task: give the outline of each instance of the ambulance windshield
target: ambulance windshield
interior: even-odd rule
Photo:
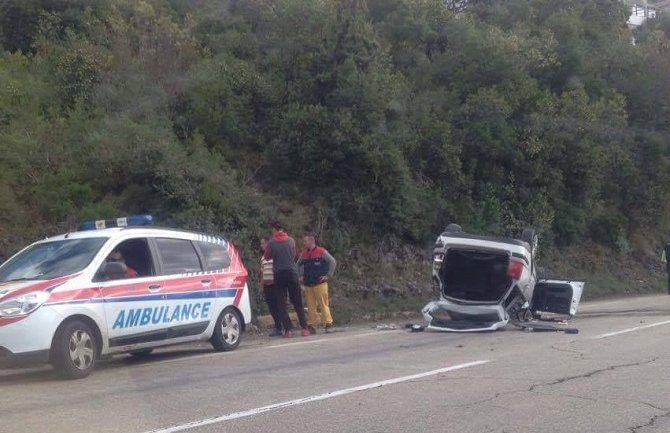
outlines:
[[[103,237],[80,239],[71,239],[34,244],[22,252],[0,266],[0,282],[23,280],[44,280],[72,274],[83,270],[93,259],[108,238]]]

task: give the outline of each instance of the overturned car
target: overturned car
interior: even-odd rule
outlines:
[[[438,238],[434,247],[432,277],[435,291],[439,291],[439,299],[429,303],[421,310],[430,329],[459,332],[495,330],[505,326],[508,322],[519,323],[544,316],[550,316],[568,319],[575,316],[585,282],[574,281],[537,279],[538,270],[535,259],[538,247],[538,238],[534,230],[526,228],[518,239],[482,236],[465,233],[457,224],[450,224]]]

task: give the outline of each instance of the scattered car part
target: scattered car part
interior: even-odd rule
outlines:
[[[381,331],[390,330],[397,330],[398,328],[396,324],[381,324],[383,325],[378,325],[374,327],[376,329]]]
[[[576,328],[566,327],[553,324],[546,323],[542,323],[535,321],[523,322],[519,322],[511,321],[512,324],[520,328],[525,331],[530,332],[564,332],[567,334],[576,334],[580,331]]]

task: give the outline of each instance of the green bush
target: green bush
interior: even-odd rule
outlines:
[[[615,210],[608,209],[600,212],[592,218],[589,231],[591,239],[604,245],[612,247],[623,247],[622,241],[625,240],[625,236],[621,233],[625,233],[625,229],[626,221],[624,217]]]

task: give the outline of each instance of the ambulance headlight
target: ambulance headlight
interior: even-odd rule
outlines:
[[[49,298],[50,294],[47,292],[40,291],[42,292],[34,292],[21,295],[2,302],[0,302],[0,317],[6,317],[26,315],[34,311],[42,305]]]

